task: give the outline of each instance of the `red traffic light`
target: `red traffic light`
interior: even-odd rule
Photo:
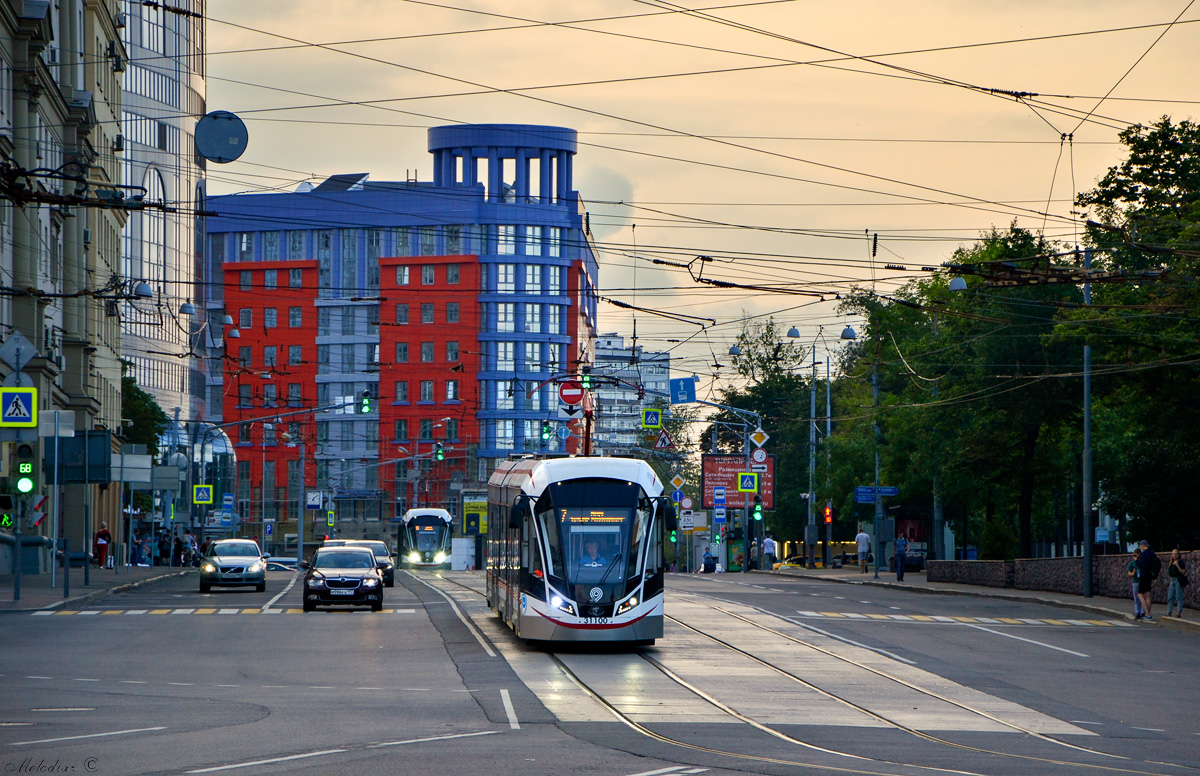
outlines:
[[[827,524],[832,522],[832,508],[827,505],[824,509],[824,520]]]

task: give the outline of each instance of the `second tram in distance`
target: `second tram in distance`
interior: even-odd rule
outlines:
[[[452,529],[453,518],[447,510],[438,508],[415,508],[407,511],[403,517],[398,530],[397,552],[401,568],[432,569],[451,569]]]
[[[500,464],[488,483],[487,597],[490,607],[523,639],[543,641],[600,641],[651,644],[663,635],[664,531],[675,530],[675,514],[659,479],[646,461],[626,458],[580,457],[572,458],[511,460]]]

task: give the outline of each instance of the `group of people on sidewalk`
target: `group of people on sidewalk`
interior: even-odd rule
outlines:
[[[1127,574],[1130,580],[1136,620],[1154,621],[1151,615],[1153,583],[1162,572],[1162,562],[1153,551],[1146,540],[1142,540],[1134,550],[1133,557],[1127,565]],[[1166,616],[1171,617],[1182,618],[1183,608],[1183,589],[1190,583],[1179,549],[1173,549],[1170,554],[1167,569],[1169,580],[1167,599],[1168,610]]]

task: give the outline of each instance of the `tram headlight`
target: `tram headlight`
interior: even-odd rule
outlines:
[[[446,558],[445,552],[438,552],[434,557],[434,563],[442,563]]]
[[[421,557],[419,552],[414,551],[408,556],[408,560],[412,563],[417,563],[421,561]]]
[[[576,613],[575,608],[571,602],[565,600],[558,595],[554,595],[550,600],[551,607],[571,615],[575,617]]]
[[[620,615],[630,610],[638,605],[638,598],[634,596],[619,605],[616,611],[616,615]]]

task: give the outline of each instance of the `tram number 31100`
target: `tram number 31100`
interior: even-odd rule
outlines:
[[[606,624],[610,622],[610,617],[585,617],[582,621],[586,624]]]

